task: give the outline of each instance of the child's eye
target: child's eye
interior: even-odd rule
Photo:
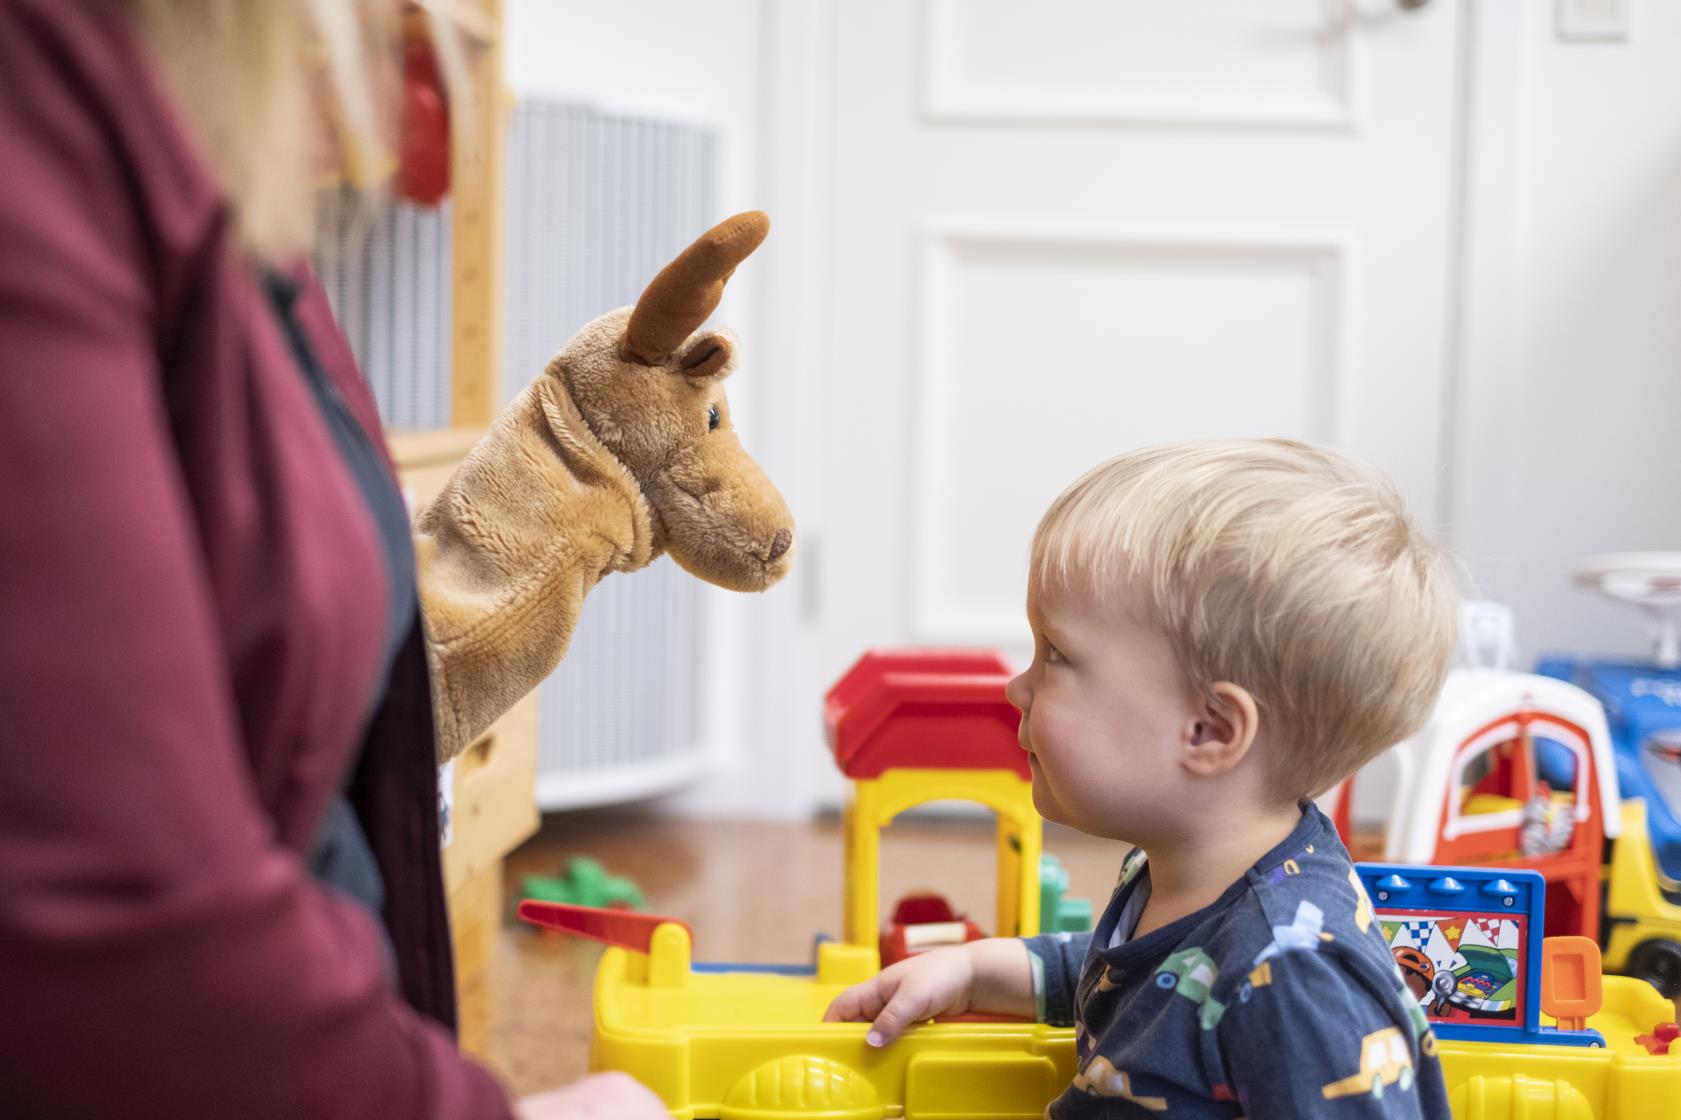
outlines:
[[[1065,662],[1065,658],[1062,652],[1055,644],[1048,641],[1045,642],[1046,652],[1045,661],[1049,664],[1056,664]]]

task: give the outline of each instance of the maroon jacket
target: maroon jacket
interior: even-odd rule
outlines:
[[[373,726],[363,735],[383,642],[384,576],[376,531],[251,271],[236,253],[225,201],[184,132],[121,0],[0,0],[0,1113],[49,1116],[506,1117],[509,1108],[495,1080],[455,1052],[449,942],[440,881],[430,706],[418,631],[399,656]],[[390,989],[376,925],[361,907],[313,882],[302,863],[327,803],[362,746],[350,793],[384,876],[401,992]],[[299,310],[316,351],[372,438],[380,440],[376,411],[318,288],[309,286]]]

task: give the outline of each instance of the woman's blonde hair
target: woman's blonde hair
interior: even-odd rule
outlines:
[[[1282,797],[1315,796],[1415,730],[1427,716],[1446,674],[1456,634],[1457,594],[1445,551],[1412,524],[1399,494],[1386,479],[1335,452],[1287,440],[1221,440],[1151,447],[1120,456],[1086,473],[1057,498],[1036,528],[1029,577],[1036,587],[1079,586],[1100,595],[1132,588],[1172,646],[1186,680],[1201,691],[1222,680],[1240,684],[1254,695],[1273,749],[1266,760],[1272,787]]]
[[[334,144],[353,155],[379,151],[386,147],[369,76],[369,45],[391,41],[398,13],[397,0],[134,0],[141,24],[215,173],[229,196],[243,247],[260,257],[275,260],[307,249],[312,239],[313,196],[325,154]]]

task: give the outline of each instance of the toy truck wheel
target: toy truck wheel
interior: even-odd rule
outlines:
[[[1656,939],[1642,943],[1630,955],[1628,963],[1628,974],[1646,980],[1666,999],[1672,999],[1681,994],[1681,943],[1665,939]]]

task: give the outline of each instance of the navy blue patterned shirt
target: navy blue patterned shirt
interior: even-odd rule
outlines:
[[[1079,1070],[1074,1082],[1046,1111],[1051,1120],[1127,1117],[1314,1118],[1443,1118],[1450,1117],[1435,1040],[1420,1008],[1405,987],[1344,846],[1320,810],[1307,804],[1297,828],[1209,906],[1135,940],[1127,936],[1149,890],[1148,860],[1139,848],[1126,857],[1119,884],[1093,934],[1053,934],[1028,939],[1044,1021],[1076,1028]]]

